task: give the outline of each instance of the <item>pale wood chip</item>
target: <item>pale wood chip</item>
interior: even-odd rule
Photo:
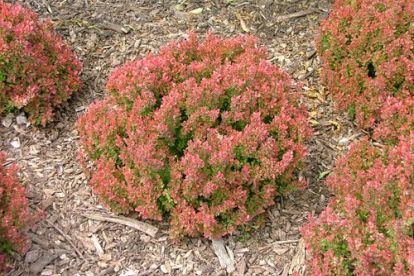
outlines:
[[[306,10],[289,14],[285,15],[283,15],[276,17],[276,21],[281,21],[290,19],[295,18],[302,17],[313,13],[317,11],[315,10],[309,9],[311,10]]]
[[[92,252],[95,248],[93,242],[89,239],[78,235],[78,236],[75,237],[82,243],[82,244],[85,248],[91,250]]]
[[[246,269],[246,262],[244,256],[240,262],[239,261],[238,268],[238,276],[244,276]]]
[[[289,264],[285,264],[284,267],[283,271],[282,276],[288,276],[289,272]]]
[[[229,256],[224,246],[223,241],[222,239],[216,240],[217,239],[212,239],[212,244],[213,250],[217,256],[219,260],[221,266],[227,270],[227,273],[231,273],[235,271],[234,263],[233,262]]]
[[[93,243],[95,248],[98,255],[101,256],[105,253],[104,252],[102,248],[96,235],[92,235],[91,239]]]
[[[305,259],[305,249],[304,242],[303,237],[302,240],[301,238],[297,247],[297,251],[291,262],[289,270],[289,274],[293,274],[295,271],[299,271],[304,265]]]
[[[285,244],[296,243],[300,241],[301,240],[285,240],[283,241],[276,241],[272,243],[262,247],[259,247],[258,250],[260,251],[273,247],[275,245]]]
[[[115,31],[122,34],[126,34],[130,32],[131,29],[128,27],[126,27],[113,23],[107,21],[103,21],[101,24],[102,28]]]
[[[240,15],[241,14],[236,14],[236,16],[240,22],[240,25],[243,30],[243,31],[248,32],[250,32],[250,30],[247,25],[243,19]]]

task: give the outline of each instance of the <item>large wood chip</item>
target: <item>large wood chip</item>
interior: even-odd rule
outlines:
[[[29,239],[30,240],[44,248],[47,249],[49,248],[49,241],[45,238],[39,235],[32,233],[28,233],[27,235]]]
[[[297,247],[297,251],[291,262],[289,270],[289,274],[292,274],[297,271],[299,272],[302,267],[304,266],[305,258],[305,247],[303,237],[302,240],[301,238]]]
[[[49,254],[51,255],[45,254],[36,262],[31,265],[30,267],[30,271],[35,274],[37,274],[41,272],[45,267],[58,257],[58,255],[56,254]]]
[[[289,14],[285,15],[283,15],[276,17],[276,21],[281,21],[290,19],[295,18],[302,17],[313,13],[317,11],[312,9],[310,10],[306,10]]]
[[[156,233],[158,232],[158,228],[146,223],[129,218],[105,214],[105,215],[97,213],[87,213],[83,214],[80,214],[83,216],[94,220],[110,222],[125,225],[145,233],[151,236],[151,237],[155,237]]]
[[[285,264],[284,267],[282,274],[282,276],[288,276],[289,272],[289,264]]]
[[[217,256],[219,260],[221,266],[227,270],[227,273],[231,273],[235,271],[234,263],[229,256],[224,246],[223,241],[222,239],[218,240],[214,239],[212,239],[212,244],[213,250]]]
[[[130,32],[131,28],[124,26],[119,25],[111,22],[105,21],[104,21],[100,24],[102,27],[102,28],[110,30],[115,31],[121,34],[126,34]]]
[[[242,31],[249,32],[250,32],[250,30],[247,25],[245,21],[243,19],[240,14],[236,14],[236,16],[240,22],[241,28],[244,30]]]
[[[244,276],[246,269],[246,261],[244,257],[243,257],[241,261],[239,262],[238,267],[238,276]]]

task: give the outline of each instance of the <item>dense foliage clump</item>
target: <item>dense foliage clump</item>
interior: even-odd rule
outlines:
[[[384,119],[382,114],[385,108],[388,113],[395,112],[395,114],[387,116],[388,123],[381,126],[381,133],[376,136],[396,143],[401,132],[409,133],[408,128],[414,129],[414,121],[407,122],[406,114],[410,114],[411,118],[413,113],[412,104],[409,99],[414,96],[414,24],[414,2],[410,0],[375,0],[371,1],[357,0],[337,0],[328,19],[324,21],[317,39],[318,51],[323,60],[322,78],[340,110],[347,110],[361,128],[371,129]],[[402,123],[402,129],[398,128]]]
[[[83,156],[95,163],[91,181],[94,191],[114,210],[122,212],[137,211],[144,218],[161,220],[164,214],[170,214],[173,237],[185,235],[195,236],[201,234],[210,238],[230,233],[272,204],[276,194],[285,194],[303,185],[292,180],[292,175],[299,166],[306,153],[304,142],[311,134],[299,87],[296,92],[291,89],[292,80],[287,75],[266,61],[267,56],[264,49],[256,47],[256,39],[251,37],[240,37],[222,40],[209,34],[203,43],[192,33],[188,40],[162,48],[158,55],[149,55],[145,58],[128,63],[114,71],[111,75],[107,85],[110,95],[104,100],[93,104],[87,113],[78,122],[83,148]]]
[[[51,21],[39,22],[37,14],[29,10],[25,9],[18,4],[10,4],[0,1],[0,114],[12,112],[22,109],[30,115],[29,119],[34,123],[44,125],[53,119],[53,108],[61,106],[80,86],[80,75],[81,65],[69,48],[64,44],[61,37],[54,32]]]
[[[0,272],[8,267],[8,257],[15,252],[20,252],[25,250],[25,237],[21,231],[28,223],[30,219],[28,211],[28,205],[26,197],[26,189],[21,185],[16,173],[17,169],[17,166],[13,165],[6,168],[4,164],[6,160],[6,155],[0,151]]]
[[[338,161],[332,175],[326,180],[335,195],[319,218],[310,218],[310,222],[303,227],[302,231],[310,257],[308,264],[308,274],[313,275],[414,275],[414,97],[414,61],[414,31],[412,22],[414,18],[414,5],[412,1],[400,0],[396,1],[386,0],[365,1],[361,0],[337,0],[330,17],[323,23],[318,39],[318,49],[323,59],[322,76],[340,109],[349,111],[361,128],[372,130],[365,140],[353,144],[349,153]],[[368,140],[373,138],[385,145],[381,147],[372,145]]]
[[[333,174],[328,178],[327,183],[334,193],[335,197],[318,219],[311,218],[311,222],[302,229],[307,245],[312,257],[308,267],[310,275],[414,275],[414,195],[413,191],[414,181],[414,132],[411,138],[404,138],[396,148],[388,147],[381,149],[372,145],[366,140],[355,144],[347,155],[338,161]]]

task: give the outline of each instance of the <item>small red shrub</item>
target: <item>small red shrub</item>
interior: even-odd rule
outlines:
[[[204,42],[200,42],[192,33],[189,40],[163,47],[157,56],[151,55],[118,68],[110,76],[107,87],[111,93],[105,100],[92,105],[88,112],[77,121],[85,158],[93,161],[96,167],[92,172],[91,184],[95,192],[113,209],[122,212],[134,210],[140,213],[142,217],[160,220],[164,214],[170,213],[172,221],[172,235],[176,237],[184,235],[195,236],[201,234],[209,238],[224,235],[233,231],[272,204],[276,195],[300,187],[299,183],[291,182],[292,174],[299,166],[306,153],[303,141],[310,136],[311,130],[307,123],[305,106],[300,103],[301,91],[293,92],[290,87],[291,79],[268,62],[264,49],[255,47],[256,39],[248,37],[221,40],[209,34]]]
[[[408,98],[412,98],[414,89],[414,42],[413,38],[414,28],[414,2],[410,0],[375,0],[371,1],[355,0],[338,0],[327,20],[323,22],[317,41],[318,51],[323,60],[322,78],[335,100],[338,108],[342,110],[347,110],[361,128],[371,129],[381,120],[384,103],[398,101],[404,102]],[[392,107],[400,116],[389,116],[389,122],[381,127],[387,134],[390,139],[397,140],[400,130],[394,126],[404,117],[403,113],[407,111],[407,106],[400,105],[401,109],[395,110],[396,106]],[[396,118],[397,122],[391,120]]]
[[[8,4],[0,1],[0,114],[22,109],[30,115],[30,120],[35,123],[44,125],[53,119],[53,108],[61,106],[81,84],[79,74],[82,67],[71,51],[63,42],[61,37],[54,32],[51,21],[39,22],[37,14],[20,6],[20,4]]]
[[[414,275],[414,195],[413,191],[414,179],[414,132],[410,138],[403,138],[399,145],[395,147],[387,147],[383,150],[373,146],[366,140],[353,145],[348,155],[339,160],[333,174],[326,180],[335,195],[327,208],[318,219],[311,218],[309,223],[302,230],[311,258],[308,271],[312,275]]]
[[[20,252],[25,250],[25,238],[21,231],[27,224],[30,218],[27,210],[28,206],[27,200],[25,196],[26,192],[25,188],[20,185],[19,180],[16,174],[17,167],[13,165],[7,168],[3,166],[6,159],[6,155],[0,151],[0,272],[8,267],[7,261],[9,255],[15,252]]]

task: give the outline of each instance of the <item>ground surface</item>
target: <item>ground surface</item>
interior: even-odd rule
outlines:
[[[204,36],[208,30],[224,38],[249,33],[259,37],[268,50],[270,61],[290,73],[296,82],[303,81],[315,135],[309,142],[309,155],[300,177],[305,177],[309,183],[307,188],[286,198],[277,198],[276,203],[264,215],[234,235],[223,239],[230,257],[234,260],[236,271],[232,275],[289,275],[296,270],[304,273],[303,259],[305,255],[299,229],[307,220],[308,214],[320,214],[331,194],[324,186],[324,179],[331,169],[338,154],[347,149],[347,145],[358,137],[352,123],[343,115],[332,111],[332,101],[319,80],[320,61],[315,52],[314,39],[321,21],[327,16],[331,6],[330,1],[306,0],[190,0],[186,1],[122,0],[95,1],[87,0],[24,0],[19,2],[39,13],[42,18],[51,18],[55,26],[83,63],[82,78],[85,84],[83,88],[56,117],[56,121],[45,128],[37,129],[21,124],[14,117],[10,126],[0,125],[0,148],[9,154],[8,162],[17,163],[28,192],[31,210],[45,210],[46,214],[33,230],[28,230],[29,249],[27,254],[15,257],[15,268],[7,275],[164,275],[226,275],[226,270],[221,267],[209,240],[201,238],[184,240],[174,244],[168,239],[168,223],[146,222],[160,229],[154,237],[118,223],[104,222],[85,217],[88,212],[108,214],[93,194],[77,161],[79,137],[74,124],[77,118],[86,111],[90,103],[103,97],[105,83],[112,69],[125,62],[142,57],[172,40],[185,38],[190,29]]]

